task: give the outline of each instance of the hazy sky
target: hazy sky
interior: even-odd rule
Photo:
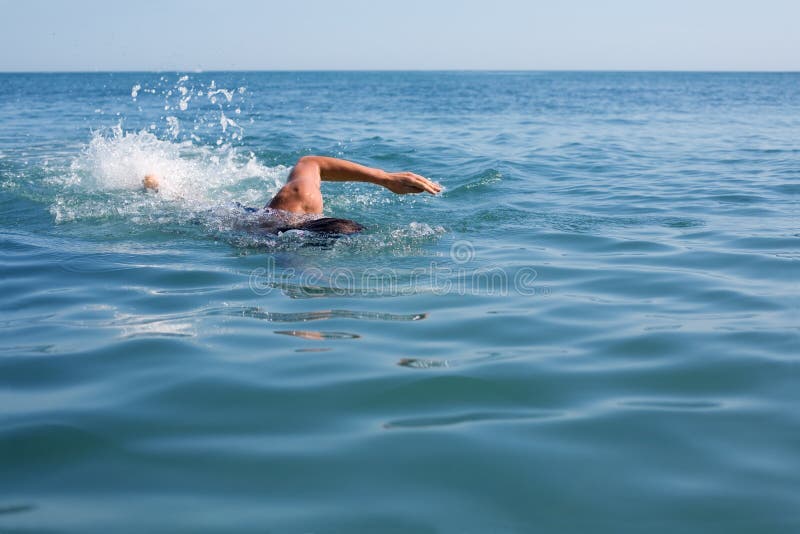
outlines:
[[[359,69],[495,69],[800,70],[800,0],[488,0],[484,1],[422,0],[295,0],[89,1],[0,0],[0,71],[102,70]]]

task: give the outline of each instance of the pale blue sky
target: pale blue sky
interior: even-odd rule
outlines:
[[[428,69],[476,69],[703,70],[800,70],[800,0],[549,0],[545,1],[499,0],[475,1],[397,0],[392,2],[357,0],[291,0],[93,1],[0,0],[0,71],[105,70],[185,70]]]

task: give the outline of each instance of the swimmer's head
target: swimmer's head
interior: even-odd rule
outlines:
[[[157,174],[153,173],[149,173],[144,176],[142,183],[145,189],[149,190],[153,190],[157,192],[159,187],[160,182],[160,178]]]
[[[326,217],[305,222],[297,226],[294,226],[290,229],[297,229],[309,231],[325,235],[348,235],[355,234],[364,230],[362,225],[354,221],[346,219],[334,218]]]

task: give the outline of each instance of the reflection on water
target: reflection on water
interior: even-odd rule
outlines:
[[[283,331],[275,331],[276,334],[279,334],[292,336],[310,340],[330,340],[353,339],[357,339],[361,337],[360,335],[346,332],[320,331],[292,330],[287,330]]]
[[[416,358],[403,358],[399,360],[398,365],[400,366],[418,369],[439,368],[446,368],[452,366],[448,360],[436,360]]]
[[[403,321],[417,321],[427,318],[427,313],[409,314],[398,314],[363,311],[341,310],[327,310],[291,313],[279,312],[269,312],[257,307],[242,307],[237,311],[229,308],[225,309],[232,315],[240,313],[244,316],[265,320],[271,322],[302,322],[340,318],[360,320]]]

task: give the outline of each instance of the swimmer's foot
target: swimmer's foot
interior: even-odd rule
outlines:
[[[145,189],[149,190],[158,191],[160,181],[158,175],[153,173],[149,173],[144,176],[144,178],[142,182]]]

